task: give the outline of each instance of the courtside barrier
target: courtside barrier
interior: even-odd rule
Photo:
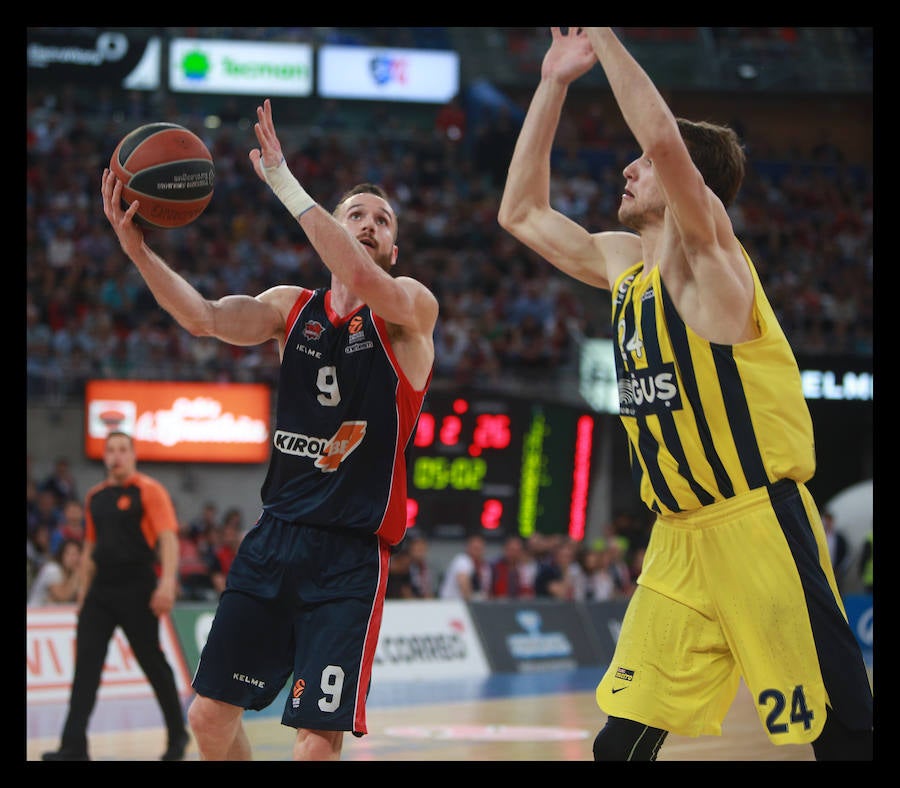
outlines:
[[[26,689],[28,702],[68,702],[75,661],[76,611],[74,604],[27,608],[26,645]],[[115,697],[153,697],[153,691],[145,677],[124,634],[117,628],[110,643],[98,693],[98,700]],[[175,674],[176,685],[180,694],[185,695],[191,693],[190,682],[192,674],[188,672],[177,634],[169,617],[160,620],[160,643]]]
[[[604,642],[600,639],[583,604],[558,600],[534,599],[518,601],[488,601],[474,602],[469,605],[487,655],[493,673],[519,673],[599,666],[609,659]]]
[[[628,600],[583,603],[538,599],[518,601],[485,601],[466,604],[455,600],[390,600],[385,604],[381,632],[375,658],[374,677],[378,682],[486,677],[492,674],[525,673],[587,667],[605,668],[610,662]],[[72,604],[27,609],[26,644],[26,682],[28,702],[67,702],[74,666],[76,614]],[[212,620],[216,605],[199,603],[181,603],[160,624],[161,644],[175,672],[179,692],[189,696],[191,680]],[[109,648],[98,698],[153,696],[124,634],[117,629]],[[870,667],[873,659],[873,597],[867,594],[855,594],[844,597],[848,618]]]
[[[871,667],[873,663],[873,649],[874,645],[873,636],[873,596],[869,594],[853,594],[843,597],[845,608],[849,622],[861,647],[866,664]]]

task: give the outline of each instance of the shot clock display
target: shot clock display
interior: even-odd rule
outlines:
[[[472,533],[504,535],[516,533],[526,537],[533,533],[567,533],[580,540],[584,534],[591,479],[591,462],[599,425],[593,413],[568,406],[507,397],[431,392],[426,399],[409,452],[408,526],[430,536],[455,538]]]

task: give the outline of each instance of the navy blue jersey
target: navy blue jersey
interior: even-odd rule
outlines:
[[[321,526],[340,527],[376,534],[392,545],[402,540],[406,528],[407,476],[405,452],[420,412],[427,386],[416,392],[398,365],[388,338],[385,322],[365,305],[343,318],[331,309],[331,290],[322,288],[313,291],[304,289],[288,316],[270,464],[261,492],[264,510],[282,520]]]

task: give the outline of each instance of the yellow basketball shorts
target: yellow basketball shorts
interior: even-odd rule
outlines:
[[[596,690],[597,704],[607,715],[626,718],[684,736],[717,735],[743,677],[755,701],[761,723],[774,744],[810,743],[817,738],[826,719],[826,704],[851,728],[870,728],[872,723],[872,694],[861,652],[847,621],[834,576],[819,515],[811,495],[803,485],[784,481],[703,508],[698,512],[659,517],[653,527],[636,591],[627,609],[613,659]]]

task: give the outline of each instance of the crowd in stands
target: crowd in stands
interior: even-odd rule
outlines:
[[[488,542],[484,535],[477,533],[468,535],[461,550],[441,566],[431,566],[428,557],[428,540],[412,532],[399,545],[392,558],[387,588],[387,598],[408,599],[461,599],[467,601],[496,600],[551,599],[573,601],[600,601],[612,599],[626,599],[634,592],[650,530],[636,518],[622,512],[606,527],[603,537],[592,542],[575,540],[566,535],[535,533],[527,538],[512,534],[506,536],[500,543]]]
[[[282,135],[293,172],[322,205],[333,207],[344,188],[361,180],[383,183],[395,201],[400,220],[400,253],[396,273],[416,275],[435,291],[442,306],[436,337],[435,383],[487,385],[511,377],[535,380],[574,373],[582,337],[609,336],[607,294],[585,293],[498,227],[497,208],[518,125],[507,110],[482,115],[474,128],[460,102],[435,108],[432,129],[399,129],[387,109],[369,130],[353,129],[337,104],[325,102],[307,127],[285,128]],[[241,348],[190,336],[161,311],[116,242],[99,207],[99,177],[123,131],[160,117],[149,96],[135,92],[118,105],[88,107],[64,89],[28,92],[26,198],[26,390],[31,401],[78,399],[90,377],[274,382],[278,361],[271,345]],[[809,151],[779,150],[771,140],[749,140],[749,171],[732,215],[736,231],[754,259],[774,307],[796,351],[871,355],[873,348],[873,191],[871,170],[846,161],[840,150],[826,140]],[[216,164],[215,197],[201,218],[185,228],[150,232],[154,247],[209,298],[236,292],[254,293],[287,281],[318,287],[329,282],[300,229],[284,214],[248,164],[253,132],[227,124],[204,134]],[[635,153],[632,140],[611,133],[590,106],[580,117],[565,117],[554,162],[551,199],[556,207],[587,227],[615,228],[622,167]],[[203,120],[174,102],[164,116],[199,130]]]

